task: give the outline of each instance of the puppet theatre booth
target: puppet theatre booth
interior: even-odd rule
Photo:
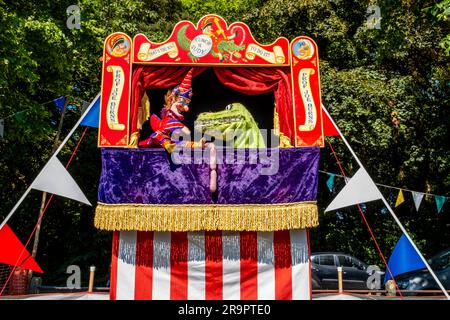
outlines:
[[[317,195],[319,153],[323,138],[317,46],[311,38],[300,36],[291,41],[283,37],[266,46],[255,41],[247,25],[237,21],[229,26],[220,16],[207,15],[194,24],[188,21],[180,21],[164,43],[153,43],[140,33],[132,39],[123,33],[112,33],[105,41],[103,60],[101,106],[98,144],[102,155],[102,166],[95,217],[95,227],[113,232],[110,298],[118,299],[311,299],[311,273],[308,229],[318,225]],[[268,133],[259,129],[274,129]],[[214,139],[206,136],[211,131]]]

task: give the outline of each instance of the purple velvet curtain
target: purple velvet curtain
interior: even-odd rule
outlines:
[[[143,204],[210,204],[215,202],[209,191],[209,179],[210,173],[208,163],[197,160],[202,158],[202,150],[196,150],[179,155],[177,160],[184,164],[178,165],[173,164],[168,154],[162,149],[121,149],[103,148],[102,153],[102,169],[98,197],[99,202],[110,204],[138,203]],[[251,149],[243,149],[245,153],[237,163],[236,148],[231,154],[235,156],[233,161],[224,159],[222,164],[218,163],[218,181],[217,204],[257,204],[286,203],[316,200],[320,149],[316,147],[309,148]]]

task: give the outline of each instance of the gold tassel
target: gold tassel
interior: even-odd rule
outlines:
[[[206,205],[163,205],[141,204],[110,204],[98,203],[95,214],[94,223],[97,228],[105,230],[174,231],[226,230],[231,231],[271,231],[310,228],[318,226],[318,211],[316,202],[307,201],[305,202],[274,204]]]
[[[135,131],[137,132],[132,133],[130,137],[130,141],[128,145],[129,148],[137,148],[138,146],[139,139],[140,135],[139,131]]]
[[[148,97],[146,93],[144,93],[143,98],[142,96],[141,102],[138,108],[137,123],[137,129],[141,129],[144,122],[149,119],[150,115],[150,102]]]
[[[279,136],[280,141],[279,142],[279,147],[282,148],[289,148],[293,147],[291,143],[291,139],[285,135],[280,131],[279,118],[278,114],[274,109],[274,117],[273,121],[274,125],[274,134],[278,136]]]
[[[130,141],[128,145],[129,148],[137,148],[138,146],[140,135],[140,131],[144,122],[149,119],[150,115],[150,102],[148,97],[146,93],[144,93],[143,98],[142,96],[141,102],[138,108],[137,123],[137,131],[132,133],[130,136]]]

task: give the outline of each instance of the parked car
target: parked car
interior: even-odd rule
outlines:
[[[343,290],[368,290],[367,281],[369,277],[374,271],[370,271],[367,264],[348,254],[337,252],[320,252],[318,253],[312,253],[311,257],[312,279],[312,289],[338,289],[338,274],[337,267],[341,266],[343,269]],[[384,271],[377,271],[379,278],[378,284],[382,285],[384,278]]]
[[[395,279],[400,290],[440,290],[438,285],[426,268],[417,270],[397,275]],[[446,290],[450,290],[450,248],[440,252],[428,260],[430,266]]]

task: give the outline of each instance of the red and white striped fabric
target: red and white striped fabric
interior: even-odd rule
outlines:
[[[311,299],[311,279],[309,259],[310,254],[308,229],[270,232],[228,232],[223,231],[187,232],[158,232],[120,231],[114,232],[111,272],[111,286],[110,295],[112,300],[134,299],[177,300],[224,300],[228,299],[257,300],[270,300]]]

